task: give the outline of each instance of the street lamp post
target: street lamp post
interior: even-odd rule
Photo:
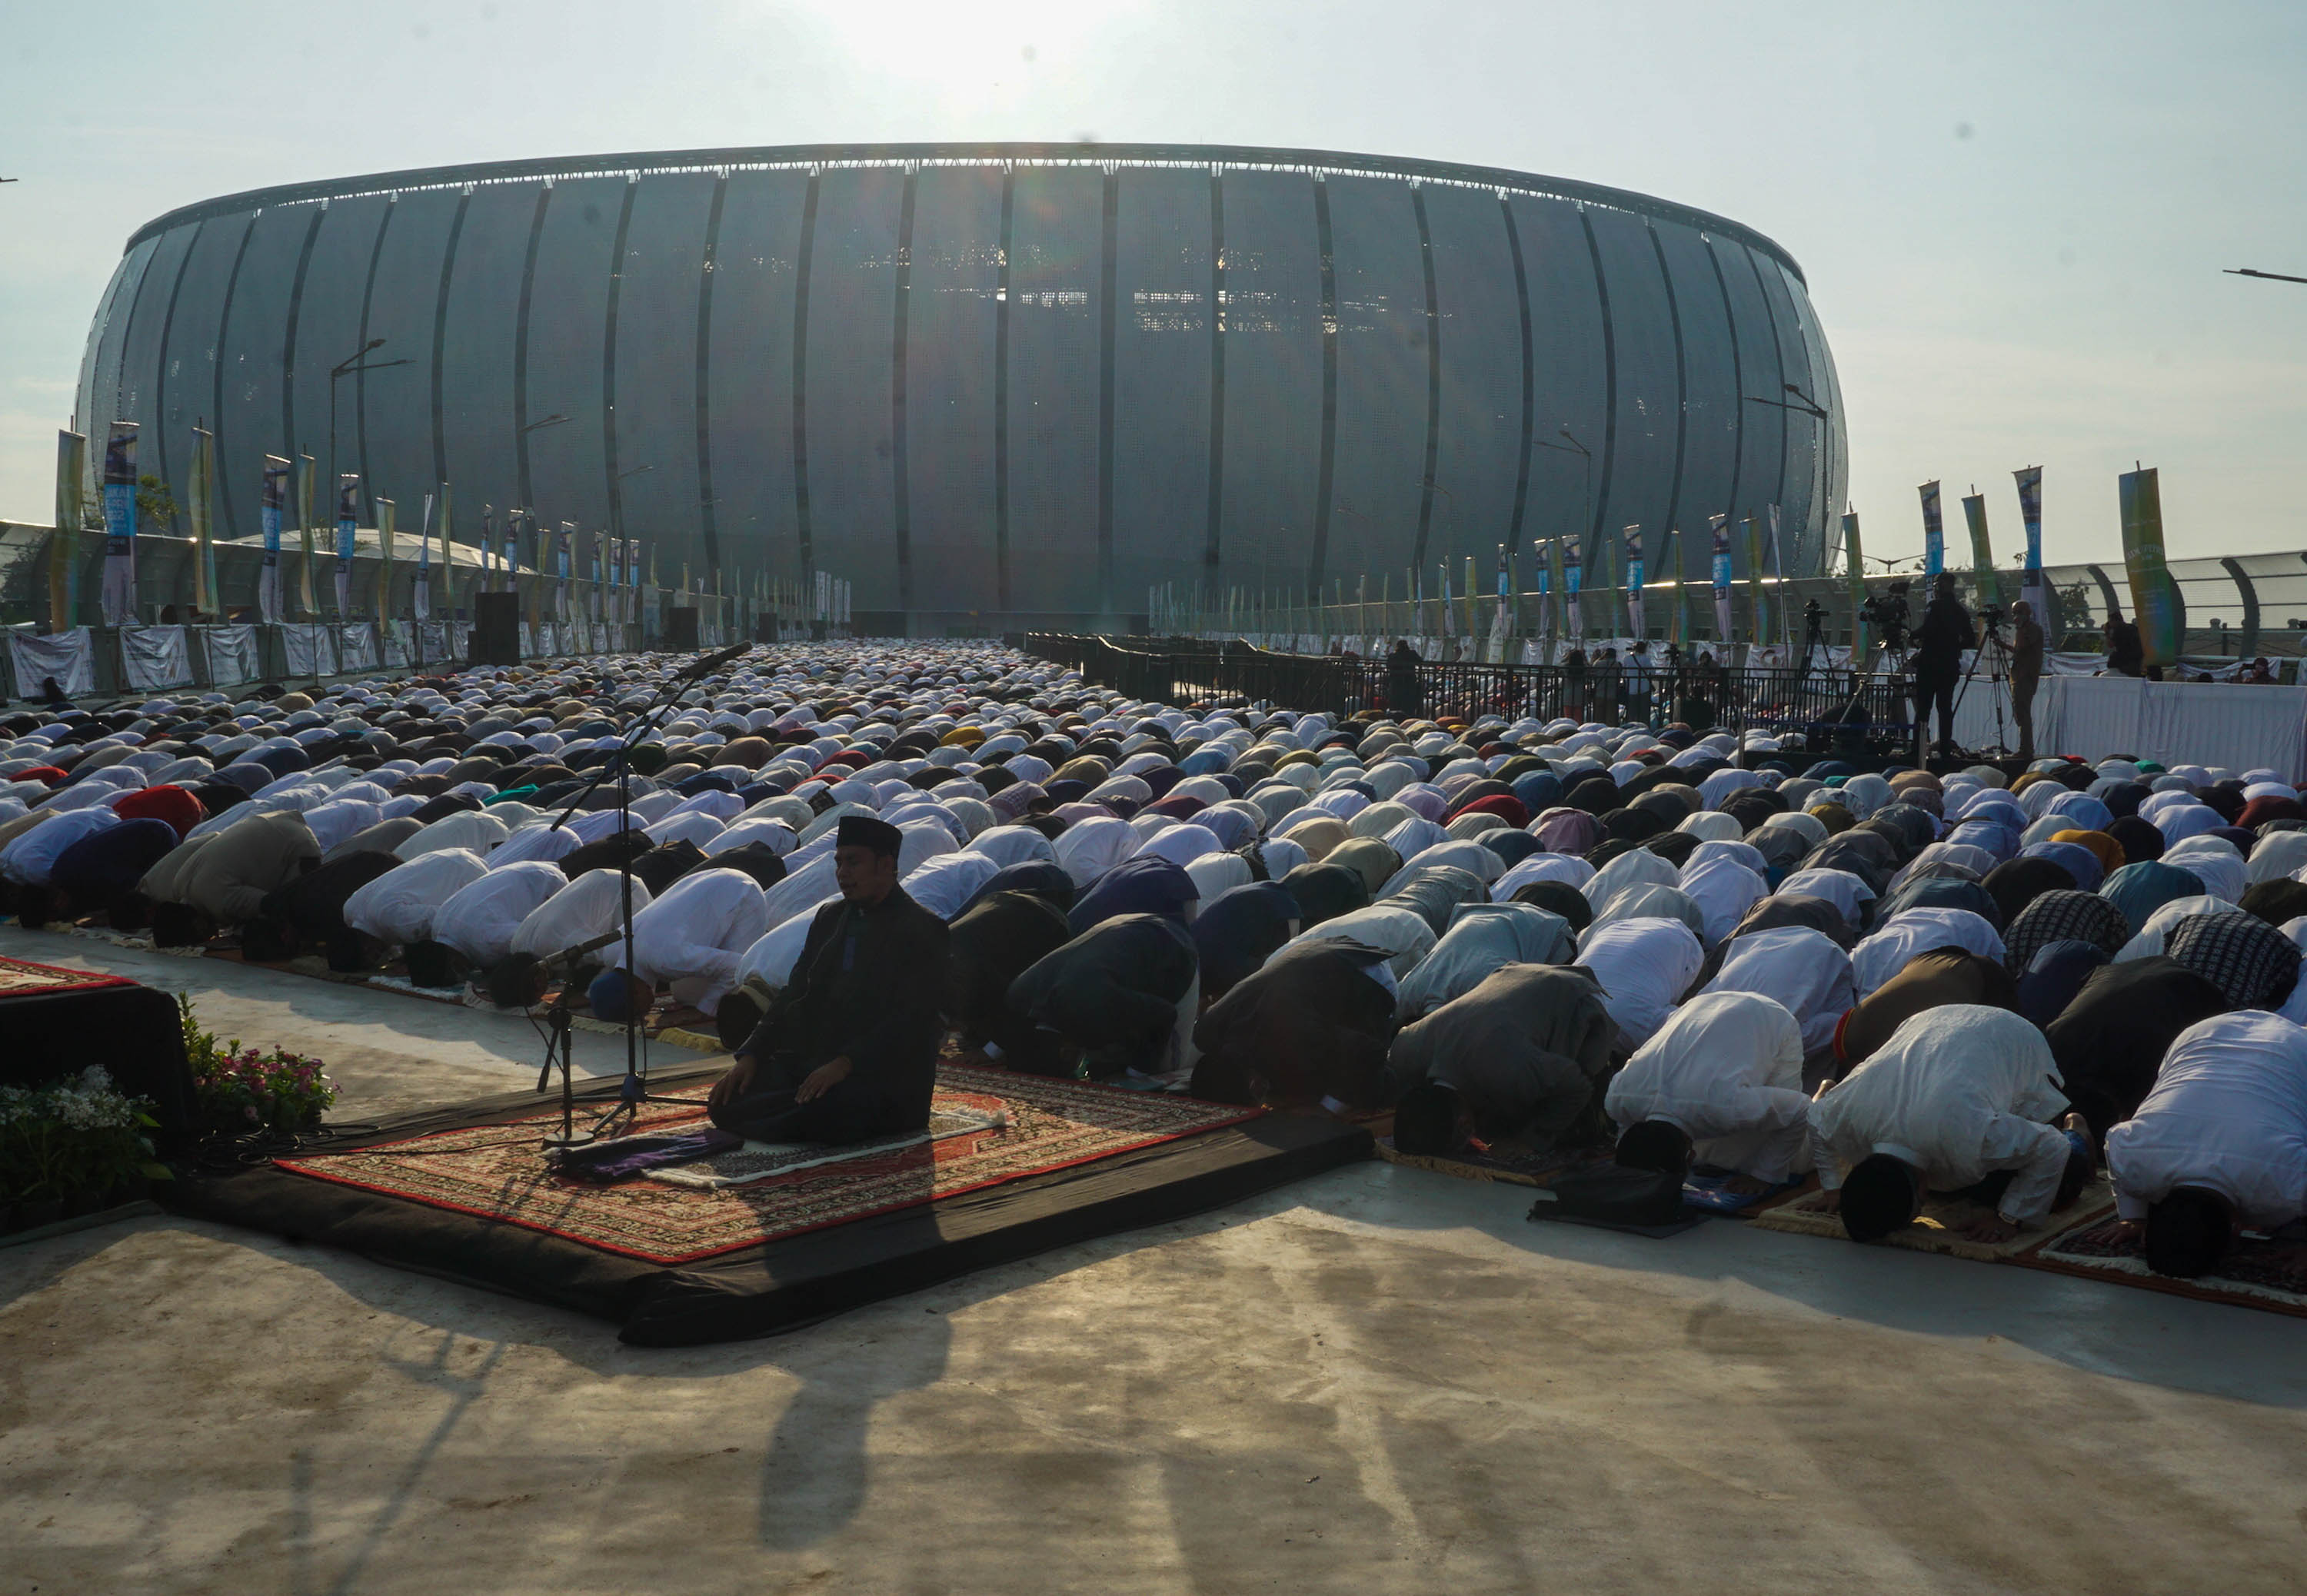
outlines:
[[[1829,484],[1827,450],[1831,414],[1793,381],[1783,383],[1783,391],[1796,396],[1793,402],[1757,396],[1742,396],[1745,402],[1760,404],[1808,415],[1818,422],[1820,428],[1819,453],[1821,474],[1820,502],[1822,508],[1822,528],[1825,524],[1824,518],[1832,516],[1831,506],[1825,503]]]
[[[378,371],[412,363],[406,358],[380,363],[367,363],[364,357],[385,344],[387,340],[380,337],[366,341],[361,348],[332,368],[330,373],[330,480],[323,503],[332,503],[337,496],[340,480],[337,456],[338,436],[338,382],[346,375]],[[319,679],[316,650],[316,683]]]

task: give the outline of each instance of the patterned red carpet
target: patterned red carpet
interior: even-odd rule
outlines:
[[[1007,1123],[886,1149],[867,1148],[787,1174],[717,1190],[646,1179],[605,1188],[563,1180],[546,1171],[537,1141],[557,1110],[337,1154],[278,1160],[280,1169],[450,1209],[484,1216],[653,1263],[681,1264],[1048,1172],[1242,1122],[1256,1112],[1186,1098],[987,1070],[940,1062],[934,1111],[945,1115],[1007,1116]],[[657,1132],[703,1126],[705,1088],[698,1085],[675,1102],[645,1105],[635,1130]]]
[[[2199,1298],[2307,1316],[2307,1243],[2297,1240],[2247,1238],[2240,1242],[2213,1274],[2191,1280],[2155,1276],[2146,1266],[2137,1237],[2124,1234],[2112,1219],[2103,1219],[2051,1240],[2021,1261],[2054,1270]]]
[[[124,977],[36,963],[13,958],[0,958],[0,996],[15,997],[133,985]]]

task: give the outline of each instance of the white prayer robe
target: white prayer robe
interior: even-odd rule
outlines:
[[[572,884],[556,865],[542,860],[518,860],[491,867],[484,876],[464,886],[442,903],[433,917],[431,937],[462,955],[483,970],[503,960],[513,950],[515,934],[536,910]],[[635,882],[636,903],[645,901],[646,887]],[[613,877],[613,872],[593,872],[596,875]]]
[[[1592,971],[1603,989],[1605,1005],[1620,1034],[1622,1046],[1628,1052],[1641,1047],[1665,1023],[1676,1003],[1703,967],[1704,954],[1697,935],[1680,920],[1646,917],[1621,920],[1598,930],[1591,927],[1582,940],[1577,966]]]
[[[2208,1189],[2229,1199],[2248,1228],[2272,1231],[2307,1212],[2307,1030],[2271,1013],[2246,1011],[2213,1017],[2183,1031],[2164,1057],[2154,1088],[2131,1119],[2111,1129],[2106,1137],[2106,1156],[2122,1218],[2143,1220],[2149,1207],[2182,1185]]]
[[[1808,1098],[1801,1088],[1805,1045],[1795,1016],[1771,998],[1744,991],[1708,991],[1679,1008],[1611,1080],[1605,1107],[1621,1131],[1647,1119],[1675,1124],[1693,1139],[1694,1158],[1777,1183],[1809,1168]]]
[[[1874,1153],[1887,1153],[1919,1168],[1931,1190],[1951,1191],[1973,1185],[1999,1169],[2017,1171],[1998,1206],[2005,1222],[2028,1225],[2046,1216],[2070,1156],[2071,1143],[2049,1121],[2067,1108],[2048,1045],[2036,1027],[2012,1012],[1985,1006],[1956,1004],[1929,1009],[1906,1020],[1891,1039],[1812,1105],[1813,1151],[1822,1187],[1838,1191],[1849,1168]]]
[[[345,901],[341,916],[348,926],[391,945],[429,939],[437,911],[459,891],[488,873],[487,866],[478,854],[466,849],[442,849],[395,866],[356,889]]]

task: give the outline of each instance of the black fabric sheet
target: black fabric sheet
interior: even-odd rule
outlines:
[[[512,1225],[285,1172],[267,1164],[220,1178],[176,1182],[155,1195],[175,1212],[341,1248],[384,1264],[587,1313],[619,1325],[622,1341],[645,1346],[699,1344],[776,1334],[874,1302],[1068,1244],[1205,1211],[1371,1155],[1368,1131],[1326,1116],[1274,1115],[681,1266],[655,1265]],[[369,1135],[331,1145],[344,1149],[533,1114],[545,1100],[524,1092],[403,1117]],[[723,1065],[656,1072],[651,1083],[661,1091],[716,1078]],[[595,1102],[615,1096],[613,1080],[583,1095]]]
[[[194,1097],[175,1001],[168,994],[131,984],[0,998],[0,1084],[33,1087],[78,1074],[91,1064],[103,1066],[124,1093],[151,1099],[160,1127],[154,1143],[165,1154],[183,1145],[190,1131]]]

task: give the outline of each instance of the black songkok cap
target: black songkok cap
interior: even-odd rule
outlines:
[[[874,816],[861,815],[843,816],[837,824],[836,847],[864,847],[880,856],[896,857],[899,852],[903,836],[897,828]]]

